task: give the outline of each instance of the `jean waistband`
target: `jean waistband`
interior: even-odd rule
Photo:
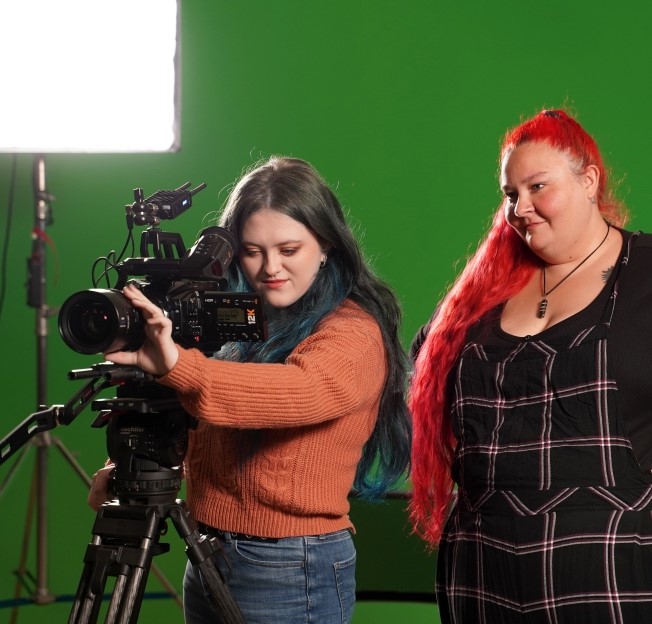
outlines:
[[[280,539],[276,538],[261,537],[242,533],[220,530],[200,522],[198,522],[198,528],[199,532],[224,541],[228,539],[232,540],[271,543],[277,543]]]

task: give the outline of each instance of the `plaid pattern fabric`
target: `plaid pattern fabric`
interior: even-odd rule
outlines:
[[[607,374],[607,322],[562,340],[551,341],[529,340],[507,347],[467,344],[456,371],[452,419],[459,443],[453,463],[453,475],[458,487],[457,500],[439,547],[437,589],[442,622],[461,624],[540,623],[561,624],[639,624],[652,621],[652,475],[642,472],[621,421],[617,385]]]

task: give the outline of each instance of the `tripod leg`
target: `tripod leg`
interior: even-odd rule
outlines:
[[[136,622],[147,577],[142,568],[135,567],[130,569],[130,576],[118,575],[106,617],[105,624],[130,624]]]
[[[132,562],[128,576],[120,574],[117,579],[105,624],[134,624],[138,616],[146,585],[152,557],[156,554],[157,541],[145,537],[141,542],[137,555],[139,562]]]
[[[213,555],[222,549],[216,539],[199,533],[197,529],[197,524],[184,501],[178,500],[169,512],[169,516],[172,520],[178,533],[186,543],[186,553],[192,565],[198,566],[204,577],[208,588],[213,606],[222,616],[225,624],[247,624],[241,612],[227,585],[213,561]]]
[[[151,560],[156,555],[167,551],[168,545],[158,543],[161,519],[158,507],[133,507],[117,505],[106,505],[99,509],[93,529],[93,538],[87,549],[84,559],[85,566],[68,624],[83,624],[96,621],[107,578],[112,575],[116,579],[105,622],[109,624],[131,624],[136,622],[144,592]]]
[[[94,566],[91,562],[86,562],[82,573],[69,618],[68,624],[82,624],[96,621],[99,611],[103,595],[101,590],[98,592],[94,586],[93,578]],[[99,543],[98,538],[94,538],[93,543],[95,544]]]
[[[104,620],[105,624],[135,624],[138,617],[140,606],[147,578],[146,572],[140,567],[121,566],[122,569],[120,573],[115,574],[116,578]],[[103,591],[94,590],[93,586],[98,579],[94,575],[93,566],[87,563],[68,624],[87,624],[97,622],[103,596]]]
[[[217,611],[223,614],[225,621],[230,624],[246,624],[239,607],[235,601],[219,571],[214,564],[212,556],[197,564],[207,584],[213,604]]]

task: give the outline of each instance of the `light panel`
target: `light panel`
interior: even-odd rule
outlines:
[[[15,0],[0,2],[0,76],[3,86],[0,102],[0,151],[37,153],[58,152],[142,152],[175,151],[179,146],[179,39],[178,0]]]

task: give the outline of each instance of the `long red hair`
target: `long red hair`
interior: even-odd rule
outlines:
[[[503,202],[495,213],[490,229],[439,306],[417,358],[410,388],[409,403],[413,419],[413,430],[410,517],[416,533],[420,535],[433,547],[438,543],[449,511],[454,486],[451,475],[451,467],[456,441],[452,431],[447,392],[449,377],[463,347],[469,329],[485,315],[521,290],[541,263],[505,220]],[[597,196],[598,206],[605,219],[621,228],[627,220],[627,208],[613,196],[608,184],[608,174],[595,141],[572,117],[562,110],[544,110],[505,134],[500,151],[500,161],[515,147],[527,142],[545,142],[568,155],[572,166],[578,174],[591,164],[599,168],[600,182]]]

